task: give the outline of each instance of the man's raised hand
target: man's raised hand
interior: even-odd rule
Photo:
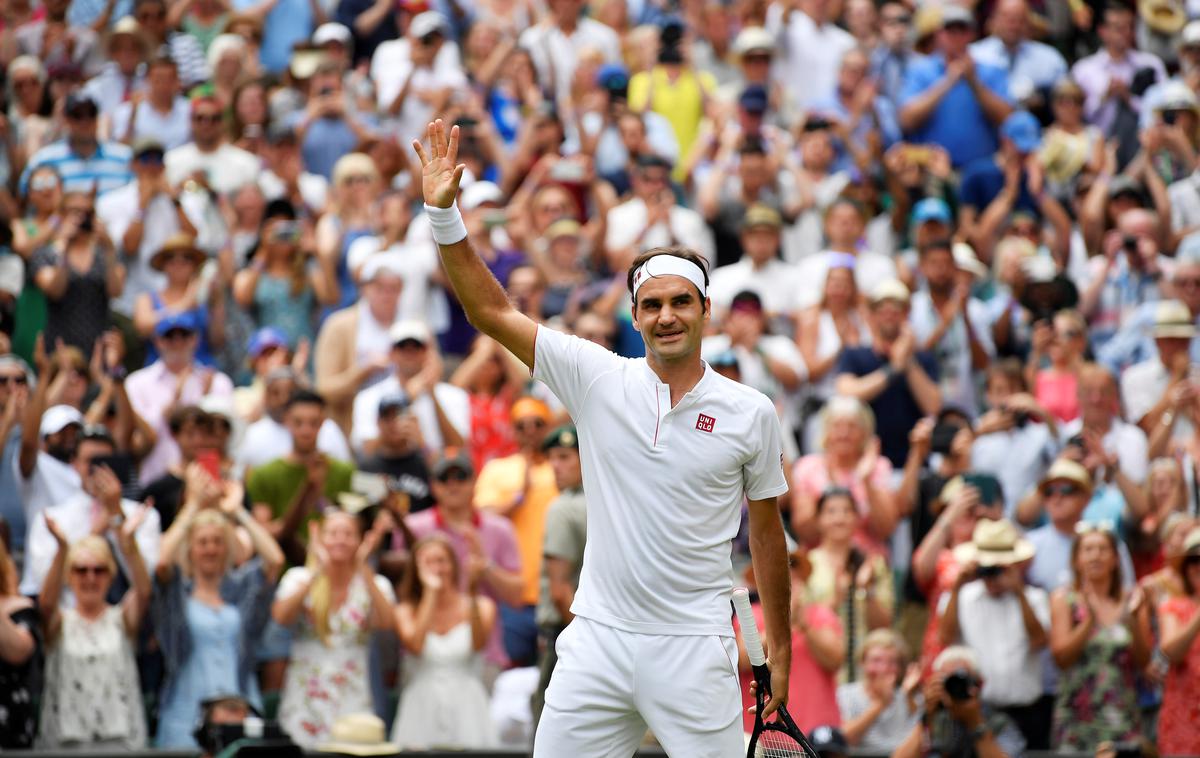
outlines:
[[[427,132],[429,150],[428,154],[420,140],[413,140],[412,145],[421,162],[422,168],[422,187],[425,204],[441,208],[448,208],[452,206],[457,196],[459,185],[466,164],[456,164],[459,144],[459,126],[450,127],[448,139],[444,124],[440,118],[428,124]]]

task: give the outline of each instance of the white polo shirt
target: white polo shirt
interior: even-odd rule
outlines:
[[[534,377],[546,383],[566,407],[578,427],[584,487],[588,498],[588,537],[578,589],[571,610],[576,615],[625,631],[647,634],[732,636],[729,600],[732,587],[731,542],[738,530],[743,497],[759,501],[788,491],[782,468],[781,429],[771,402],[759,392],[725,378],[707,367],[699,383],[672,408],[669,385],[662,383],[644,359],[624,359],[586,340],[539,326],[536,339]]]

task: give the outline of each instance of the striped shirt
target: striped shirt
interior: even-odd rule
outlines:
[[[130,169],[131,153],[129,146],[116,142],[99,142],[93,155],[87,158],[74,153],[65,139],[44,146],[34,154],[21,176],[19,187],[22,196],[26,193],[28,180],[34,171],[43,166],[51,166],[59,173],[65,191],[91,191],[94,186],[99,195],[122,186],[132,180],[132,174]]]
[[[198,40],[189,34],[177,32],[169,32],[166,41],[166,52],[177,65],[179,78],[185,89],[207,81],[209,77],[208,63],[203,48]]]

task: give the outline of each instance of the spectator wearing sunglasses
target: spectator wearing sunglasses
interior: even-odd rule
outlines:
[[[131,177],[129,165],[131,156],[129,148],[120,142],[99,141],[97,131],[98,105],[91,96],[83,92],[73,92],[63,100],[63,112],[66,128],[66,137],[50,144],[37,151],[30,159],[21,176],[19,189],[23,196],[28,190],[29,177],[42,166],[52,166],[58,171],[64,192],[95,192],[100,195],[127,184]]]
[[[149,606],[152,584],[136,536],[143,522],[154,514],[154,532],[157,539],[157,515],[151,507],[137,505],[124,523],[111,529],[111,538],[88,532],[86,520],[83,524],[84,535],[71,542],[66,531],[70,527],[47,516],[45,525],[58,547],[39,598],[48,653],[38,747],[45,749],[143,749],[147,743],[147,731],[134,648],[142,621]],[[113,603],[107,597],[118,578],[118,563],[109,542],[114,537],[128,576],[129,588]],[[119,488],[102,485],[104,500],[119,499]],[[69,589],[73,603],[61,602],[63,586]]]
[[[178,186],[190,180],[200,188],[221,194],[229,193],[244,185],[257,181],[261,166],[259,159],[252,154],[228,142],[221,103],[213,96],[198,96],[191,100],[191,141],[168,151],[164,157],[167,179],[171,186]]]
[[[165,275],[165,286],[139,295],[134,308],[134,326],[141,337],[149,337],[156,331],[158,322],[169,315],[190,314],[198,328],[198,340],[195,358],[197,363],[211,367],[214,363],[212,349],[221,347],[224,342],[224,326],[225,306],[221,291],[212,279],[204,280],[200,271],[208,259],[206,254],[196,246],[193,238],[184,232],[168,238],[150,260],[150,268]],[[159,356],[152,344],[147,351],[147,363],[151,363]]]
[[[1159,749],[1163,755],[1180,755],[1200,753],[1200,732],[1197,728],[1195,713],[1196,703],[1200,701],[1200,595],[1200,528],[1193,528],[1184,540],[1182,555],[1174,556],[1172,564],[1182,580],[1183,595],[1166,600],[1159,608],[1160,634],[1160,648],[1170,665],[1167,676],[1158,726]]]
[[[428,328],[424,324],[414,321],[400,321],[392,326],[388,333],[393,374],[356,394],[353,403],[351,443],[356,451],[370,452],[378,435],[378,410],[381,398],[398,394],[408,399],[417,418],[426,450],[435,451],[464,446],[470,437],[470,399],[465,391],[441,380],[442,362]],[[318,343],[318,355],[322,351]]]
[[[479,593],[499,603],[520,607],[525,595],[520,551],[511,520],[491,511],[475,507],[475,469],[466,453],[445,454],[434,464],[432,486],[435,506],[407,517],[406,524],[417,541],[434,533],[444,535],[453,548],[459,566],[463,567],[458,576],[460,589],[465,589],[473,582],[478,583]],[[498,618],[484,650],[485,682],[489,687],[508,662],[502,635],[503,620]]]
[[[197,231],[180,205],[178,189],[167,183],[164,170],[165,147],[157,138],[142,138],[133,142],[133,181],[96,199],[96,214],[114,243],[123,251],[127,269],[125,287],[111,305],[118,313],[133,317],[135,303],[139,297],[160,287],[164,277],[153,269],[151,262],[168,240],[179,233],[194,235]]]
[[[559,494],[553,471],[542,445],[552,420],[551,411],[545,403],[533,397],[524,397],[514,403],[510,413],[514,439],[519,451],[509,456],[491,460],[482,467],[475,490],[475,506],[511,519],[520,550],[523,586],[520,604],[501,604],[500,611],[504,627],[505,643],[510,659],[517,665],[531,665],[536,660],[536,639],[535,610],[539,595],[546,514],[551,503]]]

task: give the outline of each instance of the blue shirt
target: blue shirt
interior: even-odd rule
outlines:
[[[882,94],[874,99],[872,119],[869,114],[862,119],[850,136],[854,143],[861,149],[866,147],[869,134],[877,127],[882,142],[884,150],[902,139],[902,135],[897,121],[895,105]],[[848,125],[851,120],[851,114],[835,93],[814,99],[808,109],[809,113],[828,115]],[[849,170],[854,167],[854,160],[846,147],[838,144],[838,156],[832,171]]]
[[[27,527],[22,499],[20,495],[21,488],[17,477],[15,460],[19,452],[21,441],[21,424],[16,424],[12,429],[0,455],[0,517],[8,523],[13,551],[23,550],[25,541]]]
[[[1124,320],[1115,335],[1100,347],[1097,353],[1097,361],[1119,376],[1123,370],[1133,365],[1158,358],[1158,351],[1152,334],[1158,302],[1156,300],[1143,303],[1129,316]],[[1200,335],[1191,339],[1189,353],[1193,364],[1200,364]]]
[[[994,156],[990,156],[972,162],[964,168],[961,178],[960,195],[960,205],[973,207],[981,215],[1003,189],[1005,184],[1005,177],[1002,168],[998,165]],[[1040,218],[1040,208],[1028,188],[1025,175],[1023,171],[1014,210],[1026,211]]]
[[[354,150],[360,141],[344,118],[316,118],[311,121],[301,144],[301,153],[304,166],[307,171],[331,181],[333,168],[338,159]],[[299,112],[293,118],[293,124],[297,124],[304,118],[304,112]]]
[[[298,43],[307,43],[314,28],[313,12],[309,0],[280,0],[264,19],[260,58],[261,63],[268,72],[278,74],[286,70],[292,56],[294,46]],[[244,11],[257,4],[256,0],[234,0],[234,10]]]
[[[883,391],[869,403],[876,418],[876,432],[881,444],[881,452],[898,469],[904,466],[909,447],[908,436],[913,427],[925,415],[912,393],[906,379],[900,374],[891,379]],[[844,350],[833,375],[850,374],[857,377],[866,376],[883,367],[888,362],[888,356],[879,354],[872,347],[861,347]],[[938,372],[935,357],[929,351],[918,351],[915,356],[918,363],[932,381],[938,382]]]
[[[38,150],[30,160],[20,178],[19,189],[22,196],[26,194],[28,179],[35,170],[46,165],[54,167],[62,180],[63,190],[69,192],[74,191],[89,192],[94,188],[101,194],[120,187],[132,180],[132,174],[130,169],[131,147],[118,142],[99,142],[94,153],[86,158],[74,153],[66,140],[59,140]]]
[[[993,155],[999,146],[996,127],[988,119],[967,81],[959,80],[941,99],[925,123],[907,135],[911,142],[938,144],[947,150],[955,167],[961,167],[975,160]],[[900,108],[935,85],[946,73],[945,59],[939,54],[915,61],[909,66],[902,89],[899,104]],[[1003,70],[977,62],[975,67],[978,80],[986,87],[1004,99],[1009,100],[1007,76]]]
[[[1048,89],[1068,73],[1068,66],[1063,56],[1054,47],[1040,42],[1028,40],[1021,41],[1012,52],[998,37],[992,36],[969,45],[970,51],[975,61],[1006,71],[1010,86],[1015,86],[1019,82],[1026,82],[1037,89]]]

